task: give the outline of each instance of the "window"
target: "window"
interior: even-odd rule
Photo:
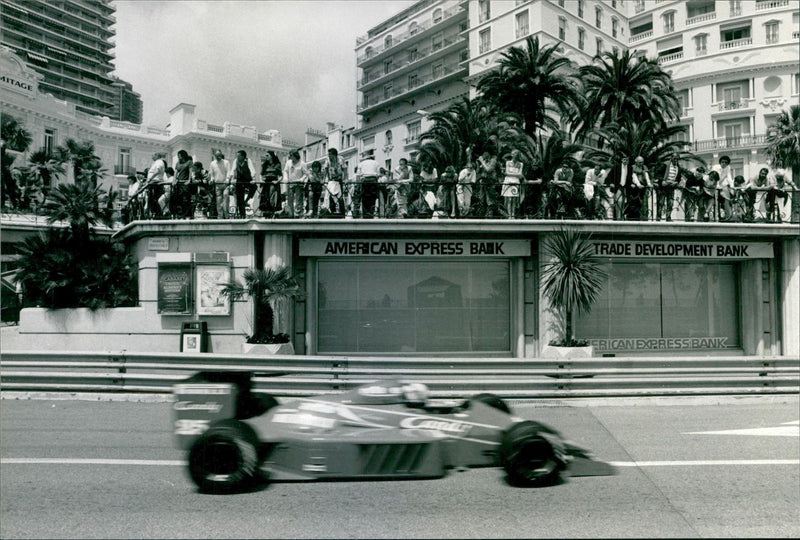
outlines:
[[[415,353],[483,351],[503,352],[511,350],[510,265],[508,261],[404,261],[322,260],[317,263],[318,335],[317,349],[322,353],[347,352],[410,352]]]
[[[721,41],[723,42],[738,41],[736,40],[746,39],[751,37],[750,31],[750,27],[748,26],[746,27],[739,27],[734,29],[722,31],[721,34]]]
[[[419,32],[419,26],[417,22],[416,21],[412,21],[409,25],[409,33],[410,35],[414,35]]]
[[[393,84],[389,83],[383,86],[383,98],[384,100],[388,99],[392,96]]]
[[[581,18],[585,17],[584,16],[584,0],[578,0],[578,16]]]
[[[372,57],[373,53],[373,51],[372,47],[367,46],[365,50],[365,54],[366,58],[368,58]]]
[[[411,62],[415,62],[419,57],[418,50],[419,49],[415,48],[414,49],[410,49],[408,52],[408,61]]]
[[[393,44],[393,40],[391,35],[387,35],[385,38],[384,43],[384,48],[387,49],[391,48]]]
[[[483,30],[479,34],[479,53],[481,54],[485,53],[489,51],[491,47],[491,36],[490,29],[488,28]]]
[[[750,99],[750,81],[746,79],[742,80],[717,84],[716,89],[716,101],[724,103],[728,107],[733,108],[737,106],[742,99]]]
[[[442,18],[442,9],[440,8],[436,8],[433,12],[432,18],[432,22],[435,24],[441,22]]]
[[[579,49],[583,50],[585,46],[585,33],[584,29],[580,28],[578,30],[578,45]]]
[[[416,74],[409,74],[408,77],[408,88],[411,89],[415,88],[418,84],[418,75]]]
[[[386,159],[384,165],[385,170],[390,173],[392,170],[392,160],[390,159]]]
[[[736,348],[740,347],[739,324],[739,306],[737,302],[737,265],[708,263],[629,263],[615,262],[605,266],[608,273],[605,286],[591,312],[576,319],[576,334],[589,338],[597,351],[612,351],[673,348],[677,349]],[[697,338],[719,338],[714,340]]]
[[[440,62],[432,64],[432,79],[436,80],[437,79],[441,78],[443,75],[443,64]]]
[[[613,55],[616,57],[620,56],[619,55],[619,47],[615,46],[613,46],[612,49]]]
[[[393,67],[392,65],[393,63],[392,58],[388,60],[384,61],[384,74],[388,74],[392,71]]]
[[[617,2],[616,0],[612,0],[611,4],[613,8],[616,8],[617,6]]]
[[[419,137],[421,133],[421,120],[416,120],[416,121],[408,123],[407,126],[408,135],[407,142],[412,142],[416,141]]]
[[[387,130],[385,133],[385,144],[388,146],[393,144],[393,135],[391,130]]]
[[[596,54],[599,55],[603,52],[603,40],[600,38],[596,38]]]
[[[674,21],[675,19],[675,11],[669,11],[671,12],[663,13],[662,17],[664,24],[664,32],[667,33],[673,32],[675,29]]]
[[[490,0],[479,0],[478,5],[479,3],[479,23],[481,23],[488,20],[491,16],[490,11]]]
[[[518,39],[528,35],[529,33],[529,13],[527,9],[526,11],[516,14],[515,18],[516,38]]]
[[[131,148],[120,148],[118,155],[118,171],[114,171],[118,174],[131,174]]]
[[[741,0],[730,0],[730,16],[732,17],[741,15],[742,11],[741,10]]]
[[[618,21],[616,18],[612,18],[612,37],[616,38],[618,35]]]
[[[793,78],[794,82],[794,88],[793,95],[800,93],[800,73],[796,73]]]
[[[565,8],[565,0],[558,0],[558,5],[563,8],[564,6]]]
[[[565,17],[559,17],[559,39],[563,41],[566,39],[566,26],[567,22]]]
[[[364,151],[373,147],[374,147],[375,143],[375,137],[376,136],[373,135],[362,138],[362,151]]]
[[[56,145],[56,133],[55,129],[47,128],[44,131],[43,148],[47,155],[51,155],[54,153]]]
[[[433,36],[432,37],[432,51],[436,51],[442,48],[443,44],[443,37],[442,33],[438,33]]]
[[[596,8],[596,26],[597,28],[601,28],[602,24],[602,9],[598,8]]]
[[[707,42],[708,34],[701,34],[695,37],[696,49],[696,53],[701,55],[707,53]]]
[[[779,21],[771,21],[765,24],[766,38],[766,44],[773,44],[778,43],[779,37],[779,32],[778,34],[779,26]]]
[[[741,87],[723,88],[723,101],[727,104],[732,104],[740,102],[742,96]]]

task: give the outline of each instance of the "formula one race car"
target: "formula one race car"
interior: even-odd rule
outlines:
[[[542,424],[515,417],[499,397],[483,393],[464,400],[429,400],[425,384],[392,380],[369,383],[340,394],[301,398],[280,405],[273,397],[253,392],[251,373],[202,372],[174,388],[174,430],[177,446],[188,451],[189,474],[201,492],[230,493],[250,490],[256,479],[275,481],[409,479],[442,477],[450,468],[503,467],[510,484],[518,486],[543,486],[556,484],[565,468],[575,469],[578,462],[585,462],[571,476],[614,474],[610,465],[592,460],[588,452],[564,440],[557,431]]]

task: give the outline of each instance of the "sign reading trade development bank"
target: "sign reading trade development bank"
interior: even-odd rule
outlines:
[[[416,239],[388,240],[362,239],[318,239],[300,239],[299,255],[311,257],[345,256],[370,257],[476,257],[480,258],[495,257],[520,257],[531,256],[530,240],[466,240]]]
[[[774,257],[773,244],[766,242],[696,242],[664,241],[592,240],[595,254],[601,257],[617,258],[688,259],[723,260],[770,259]]]

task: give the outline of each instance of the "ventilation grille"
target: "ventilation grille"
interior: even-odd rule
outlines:
[[[427,451],[427,444],[374,444],[372,445],[359,445],[359,456],[362,474],[371,475],[400,474],[412,474],[417,473]]]

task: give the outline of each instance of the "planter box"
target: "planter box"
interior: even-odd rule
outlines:
[[[294,355],[295,353],[292,343],[270,344],[258,344],[244,343],[242,349],[244,354],[261,355],[265,356],[274,355]]]
[[[541,357],[544,358],[567,359],[574,358],[591,358],[593,355],[593,346],[577,347],[558,347],[549,345],[543,346]]]

